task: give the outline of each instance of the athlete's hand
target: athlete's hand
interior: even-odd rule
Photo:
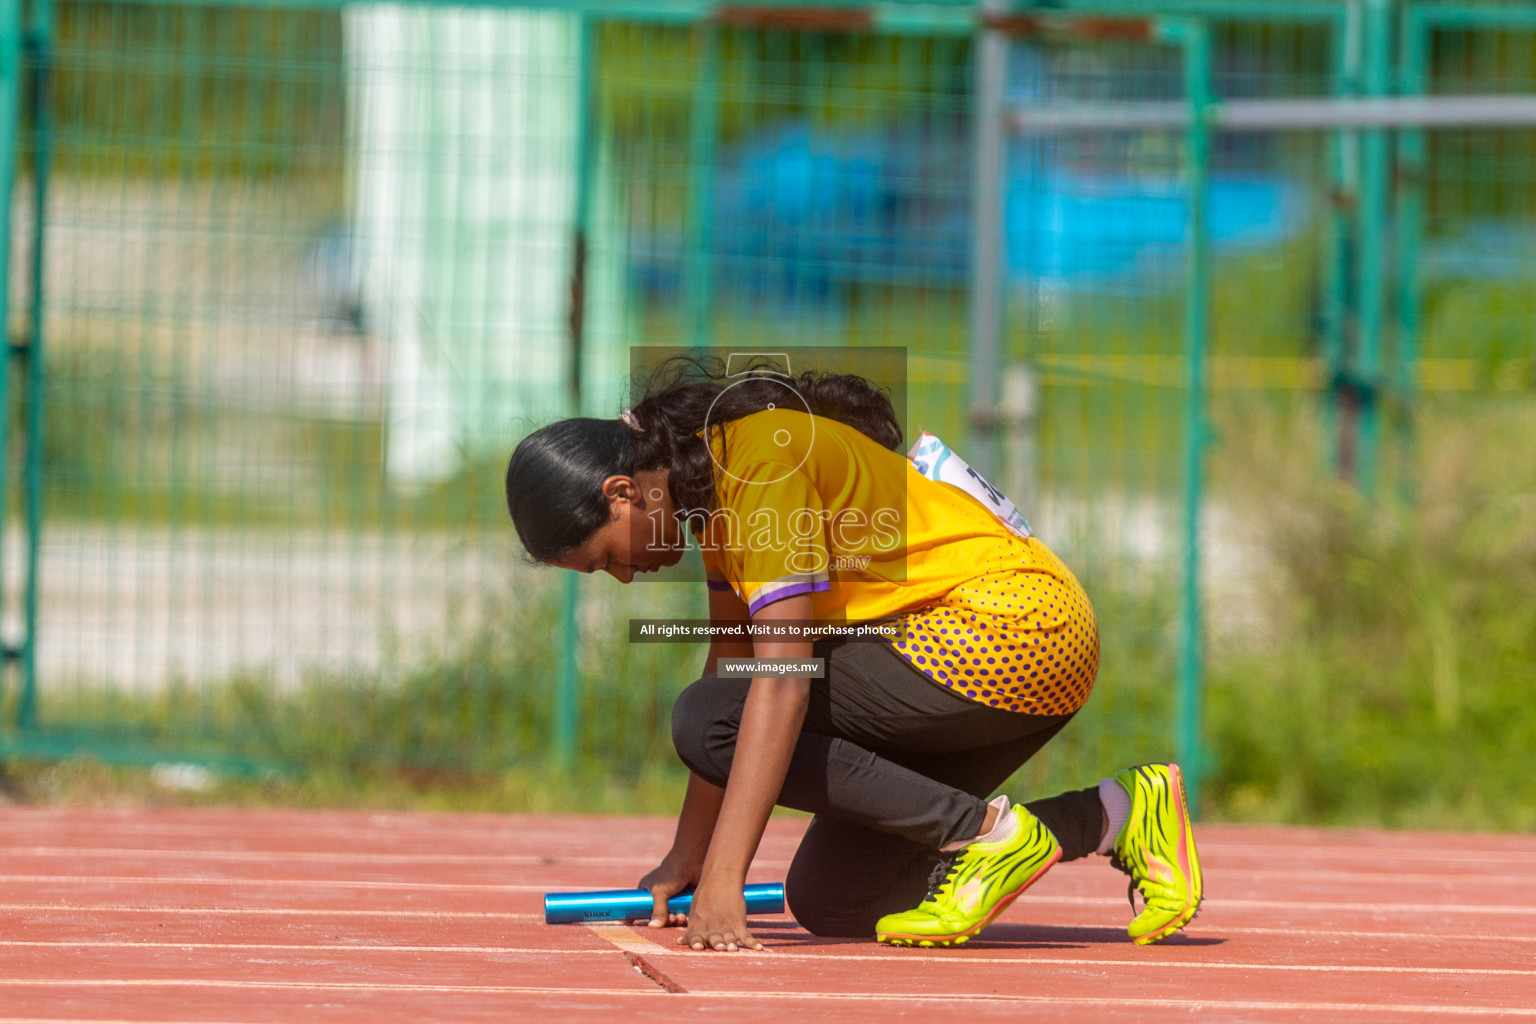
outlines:
[[[692,863],[674,851],[668,854],[659,865],[640,880],[638,887],[649,891],[653,898],[653,911],[649,923],[650,928],[685,924],[689,918],[687,914],[668,914],[667,903],[670,898],[698,881],[700,873],[700,865]]]
[[[763,946],[747,929],[745,897],[739,887],[724,889],[705,883],[695,890],[687,931],[677,942],[694,950],[735,951],[739,949],[763,950]]]

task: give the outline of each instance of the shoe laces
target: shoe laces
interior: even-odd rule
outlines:
[[[939,895],[949,883],[960,856],[963,850],[942,854],[939,860],[932,867],[927,881],[928,891],[922,903],[937,902]]]
[[[1134,913],[1136,909],[1135,895],[1139,890],[1139,884],[1135,872],[1121,857],[1118,851],[1114,851],[1111,856],[1110,865],[1129,876],[1127,888],[1127,898]],[[1146,895],[1143,891],[1143,904],[1146,904]]]

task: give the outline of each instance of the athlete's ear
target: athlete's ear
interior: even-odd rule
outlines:
[[[607,478],[603,481],[602,492],[611,507],[618,502],[627,502],[632,503],[643,500],[641,496],[641,490],[637,482],[629,476],[615,475]]]

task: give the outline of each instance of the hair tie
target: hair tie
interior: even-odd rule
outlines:
[[[645,431],[631,409],[626,408],[619,416],[619,421],[632,431],[636,433],[644,433]]]

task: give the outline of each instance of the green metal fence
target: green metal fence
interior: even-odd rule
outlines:
[[[622,406],[630,345],[709,344],[777,352],[803,345],[902,346],[909,352],[909,435],[926,428],[965,445],[1084,579],[1099,611],[1106,654],[1091,706],[1022,785],[1033,787],[1175,753],[1200,776],[1202,655],[1252,636],[1243,609],[1264,571],[1246,556],[1230,490],[1251,479],[1258,439],[1299,418],[1328,423],[1330,457],[1369,493],[1379,477],[1411,483],[1413,427],[1426,403],[1531,397],[1530,271],[1518,242],[1534,219],[1529,117],[1470,127],[1313,120],[1234,130],[1243,101],[1532,92],[1535,25],[1522,5],[1154,0],[997,8],[958,3],[762,7],[684,2],[439,5],[34,2],[6,5],[0,30],[0,147],[8,150],[10,374],[1,369],[6,672],[0,750],[23,754],[480,770],[553,759],[630,771],[668,759],[667,706],[698,669],[699,649],[625,643],[631,615],[702,615],[702,595],[683,584],[626,588],[522,566],[499,493],[505,454],[531,426],[578,409],[611,416]],[[1478,231],[1508,235],[1491,256]]]

